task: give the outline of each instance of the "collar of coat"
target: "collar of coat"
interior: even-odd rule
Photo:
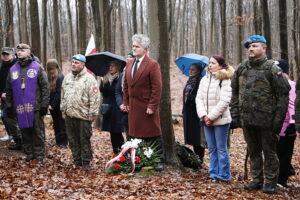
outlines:
[[[229,64],[227,69],[223,69],[219,70],[216,72],[208,72],[207,67],[206,70],[206,76],[208,76],[208,77],[212,75],[214,77],[219,80],[224,80],[231,79],[233,77],[234,73],[234,68],[231,66]]]

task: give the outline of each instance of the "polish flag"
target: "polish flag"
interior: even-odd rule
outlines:
[[[88,43],[87,50],[86,48],[85,56],[98,52],[97,51],[95,46],[95,42],[93,34],[91,34],[91,37]]]

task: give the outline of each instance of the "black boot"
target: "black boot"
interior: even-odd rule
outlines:
[[[262,191],[265,193],[269,194],[273,194],[276,193],[275,186],[275,184],[271,183],[268,183],[264,184]]]
[[[25,162],[29,162],[35,158],[31,155],[29,155],[23,159]]]
[[[262,182],[260,182],[256,180],[255,180],[253,181],[252,181],[249,183],[245,185],[244,184],[244,189],[249,190],[257,190],[261,189],[263,185]]]
[[[91,168],[89,164],[90,163],[83,163],[82,170],[87,171],[89,171]]]
[[[11,150],[22,150],[22,145],[18,144],[14,144],[16,145],[9,146],[8,149]]]

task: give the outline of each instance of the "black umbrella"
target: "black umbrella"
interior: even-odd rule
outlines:
[[[86,64],[87,68],[91,70],[96,76],[104,76],[109,70],[110,62],[116,60],[120,62],[122,67],[121,70],[121,72],[126,65],[126,60],[124,57],[114,54],[110,52],[99,52],[101,53],[96,53],[86,56]]]

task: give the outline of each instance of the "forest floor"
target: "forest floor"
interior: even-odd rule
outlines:
[[[277,194],[269,195],[262,193],[262,191],[244,191],[243,186],[247,181],[243,180],[244,174],[244,162],[246,145],[240,128],[231,135],[231,146],[230,151],[232,180],[227,182],[217,181],[208,178],[208,169],[209,161],[207,151],[206,151],[203,169],[199,170],[190,170],[192,169],[181,170],[168,165],[163,172],[157,173],[153,175],[144,176],[138,173],[121,175],[107,175],[104,171],[104,165],[108,161],[112,154],[109,133],[93,129],[93,135],[91,139],[94,153],[94,157],[91,164],[92,170],[87,172],[75,167],[72,163],[71,153],[69,148],[62,149],[56,146],[50,117],[46,117],[45,121],[46,125],[46,157],[43,163],[32,162],[28,163],[22,161],[23,153],[5,150],[9,143],[0,143],[0,199],[272,199],[300,199],[300,138],[298,137],[296,141],[294,155],[292,163],[298,175],[289,178],[288,188],[278,188]],[[172,108],[174,114],[181,113],[181,107],[182,89],[187,79],[173,66],[171,70]],[[183,143],[183,129],[181,123],[174,126],[176,140]],[[5,134],[4,126],[0,124],[0,136]]]

